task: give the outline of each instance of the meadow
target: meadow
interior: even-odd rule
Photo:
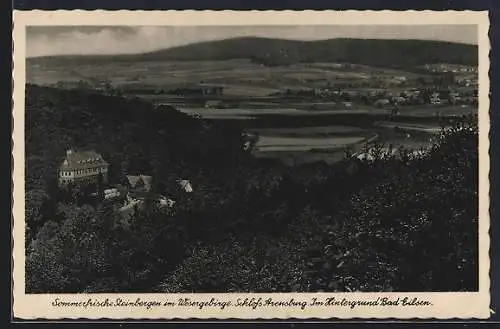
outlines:
[[[433,136],[439,133],[441,129],[437,120],[432,115],[399,117],[397,121],[388,121],[387,112],[376,109],[372,111],[330,111],[318,113],[293,109],[279,109],[275,111],[271,109],[180,109],[183,113],[202,118],[206,120],[223,122],[234,125],[252,135],[258,136],[258,140],[255,146],[254,155],[261,158],[281,159],[285,164],[292,165],[322,161],[329,163],[335,163],[343,159],[347,149],[357,152],[361,150],[367,142],[372,143],[376,141],[385,145],[391,144],[394,148],[407,147],[416,150],[429,144]]]
[[[366,140],[375,136],[383,143],[419,148],[429,141],[429,135],[438,131],[437,117],[475,114],[478,110],[468,105],[435,105],[405,106],[400,108],[400,117],[393,119],[397,122],[381,123],[387,120],[389,110],[355,102],[350,109],[340,109],[334,101],[274,95],[278,92],[321,87],[328,85],[369,83],[375,81],[389,81],[404,75],[407,83],[392,86],[391,92],[400,92],[424,74],[389,68],[372,67],[365,65],[345,65],[338,63],[301,63],[284,66],[265,66],[247,59],[232,59],[221,61],[155,61],[121,62],[48,66],[44,64],[27,64],[27,81],[42,85],[54,84],[58,81],[101,80],[109,81],[113,86],[128,90],[134,95],[153,103],[172,105],[182,112],[191,116],[211,120],[229,122],[248,132],[258,133],[259,139],[255,151],[257,157],[286,158],[298,158],[306,162],[322,161],[335,162],[341,160],[345,147],[358,148]],[[200,83],[224,86],[223,105],[219,108],[205,108],[204,99],[190,99],[171,95],[150,93],[155,90],[167,90]],[[394,132],[395,127],[404,128],[402,132]],[[417,134],[416,129],[429,131]],[[411,123],[420,125],[419,128],[411,127]],[[407,131],[412,131],[409,138]],[[367,87],[364,91],[373,90]]]
[[[365,66],[353,66],[348,69],[334,67],[332,63],[317,63],[309,64],[303,63],[284,66],[267,67],[244,59],[233,59],[222,61],[179,61],[147,62],[92,64],[85,64],[66,66],[62,65],[50,67],[40,64],[27,64],[27,81],[39,85],[46,85],[55,84],[58,80],[73,81],[92,78],[109,80],[115,86],[141,85],[145,87],[162,88],[174,88],[185,84],[208,83],[216,84],[225,87],[224,94],[230,96],[264,96],[288,89],[303,88],[306,83],[308,88],[323,87],[328,83],[358,83],[362,81],[389,79],[395,76],[406,75],[413,79],[421,75],[393,69],[384,69]]]
[[[294,151],[306,151],[318,149],[335,149],[347,146],[351,144],[362,142],[363,137],[350,137],[346,136],[342,137],[341,136],[335,137],[314,138],[300,137],[302,138],[271,136],[265,136],[261,137],[257,145],[258,150],[262,152],[267,150],[272,151],[277,151],[281,150],[285,151],[289,150]]]

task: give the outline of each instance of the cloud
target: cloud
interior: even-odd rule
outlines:
[[[164,48],[178,46],[200,41],[208,41],[232,36],[231,29],[222,29],[214,33],[203,31],[203,28],[193,27],[184,28],[170,27],[142,26],[126,30],[114,28],[101,28],[85,29],[72,28],[64,30],[54,30],[42,32],[40,31],[31,31],[27,36],[27,57],[43,56],[57,54],[125,54],[146,52]]]
[[[67,26],[51,27],[30,27],[27,31],[27,53],[28,57],[62,54],[125,54],[145,52],[197,42],[214,40],[242,36],[255,36],[305,40],[313,40],[344,37],[357,38],[385,38],[408,39],[423,39],[470,43],[477,44],[477,28],[472,25],[458,25],[456,26],[272,26],[188,26],[184,27],[164,26],[144,26],[136,27],[124,26],[102,27],[96,26],[74,27]]]
[[[69,29],[65,31],[55,31],[45,34],[37,32],[28,35],[27,40],[27,55],[31,57],[34,56],[42,56],[56,54],[102,54],[131,53],[143,50],[153,46],[151,40],[158,31],[152,31],[148,28],[140,28],[133,31],[133,33],[123,31],[123,30],[105,28],[90,30]]]

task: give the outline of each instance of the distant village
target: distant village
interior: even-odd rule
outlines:
[[[370,78],[340,81],[322,81],[304,78],[300,86],[292,87],[261,97],[262,101],[304,99],[325,101],[335,103],[328,105],[328,109],[348,109],[353,108],[353,104],[359,104],[381,108],[394,106],[417,105],[431,104],[436,105],[442,104],[461,105],[477,105],[478,99],[478,79],[476,67],[445,64],[429,64],[414,68],[421,74],[391,75],[382,70],[371,72]],[[176,107],[203,107],[212,109],[225,108],[238,108],[240,102],[243,107],[246,100],[225,94],[225,86],[203,82],[168,87],[143,85],[140,81],[142,77],[138,76],[120,85],[115,85],[109,80],[105,78],[100,79],[91,77],[76,81],[58,81],[53,87],[68,89],[82,89],[91,90],[108,95],[114,95],[126,97],[134,97],[144,95],[149,95],[148,99],[157,104],[154,95],[158,95],[159,99]],[[349,69],[354,65],[348,64],[338,64],[338,69]],[[324,109],[312,106],[311,110],[320,110]],[[252,97],[256,102],[260,97]]]
[[[68,149],[63,161],[58,170],[58,184],[60,189],[69,189],[75,187],[80,187],[96,186],[96,188],[91,190],[90,196],[99,202],[106,202],[111,203],[116,206],[120,214],[126,219],[130,218],[134,213],[152,204],[156,204],[159,208],[167,210],[172,210],[175,205],[176,201],[171,198],[157,193],[153,187],[153,183],[154,177],[145,174],[131,175],[126,175],[127,181],[123,184],[115,184],[109,181],[109,169],[110,165],[100,154],[93,150],[79,151]],[[185,193],[193,193],[193,188],[190,181],[185,179],[177,179],[178,187]]]

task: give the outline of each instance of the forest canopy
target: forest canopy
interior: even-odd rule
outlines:
[[[259,162],[244,150],[241,131],[233,127],[194,119],[168,108],[156,110],[148,103],[138,100],[28,85],[26,91],[26,288],[28,293],[67,292],[131,292],[135,291],[190,292],[384,291],[472,291],[478,289],[478,181],[478,132],[475,117],[442,131],[428,155],[414,159],[404,150],[393,157],[380,157],[369,163],[350,158],[336,165],[318,163],[289,168],[274,162]],[[127,225],[123,225],[118,214],[106,203],[93,204],[68,202],[58,197],[56,180],[57,170],[66,148],[94,148],[111,164],[110,181],[120,182],[128,172],[148,172],[157,178],[159,193],[173,194],[178,177],[191,179],[196,191],[188,196],[179,194],[174,214],[167,214],[154,207],[133,217]]]

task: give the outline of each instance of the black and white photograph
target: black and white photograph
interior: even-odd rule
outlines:
[[[60,294],[136,294],[413,293],[480,292],[480,196],[479,115],[481,92],[479,67],[478,24],[343,24],[231,25],[149,25],[125,24],[114,25],[34,25],[25,27],[24,142],[24,290],[27,295]]]

